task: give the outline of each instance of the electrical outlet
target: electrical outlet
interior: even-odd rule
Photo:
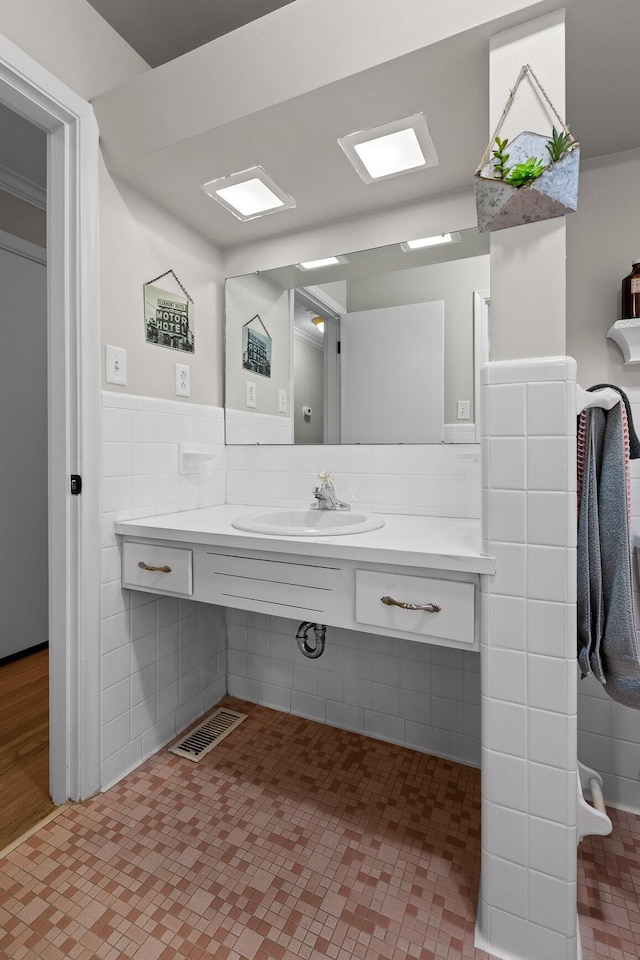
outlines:
[[[281,413],[287,413],[287,391],[283,389],[279,389],[279,393],[278,395],[279,399],[278,404],[278,411]]]
[[[248,381],[246,383],[246,407],[256,408],[256,383]]]
[[[466,400],[458,400],[457,403],[457,420],[469,420],[470,416],[470,401]]]
[[[106,382],[121,385],[126,385],[127,381],[126,374],[126,349],[110,345],[106,345],[105,352],[105,376]]]
[[[175,392],[176,396],[190,397],[190,365],[175,363]]]

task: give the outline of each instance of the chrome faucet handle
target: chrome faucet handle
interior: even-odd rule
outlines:
[[[336,497],[334,485],[323,483],[313,488],[313,496],[317,499],[317,504],[311,504],[313,509],[328,510],[341,510],[343,511],[351,509],[350,505],[340,500]]]

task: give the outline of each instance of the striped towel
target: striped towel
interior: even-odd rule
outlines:
[[[584,677],[593,673],[614,700],[640,709],[640,652],[636,638],[633,602],[629,524],[630,507],[629,454],[629,433],[625,407],[621,402],[607,412],[601,408],[589,408],[581,414],[578,435],[578,459],[579,505],[577,566],[578,660]]]

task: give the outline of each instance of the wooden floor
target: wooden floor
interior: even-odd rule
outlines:
[[[49,737],[48,650],[44,649],[22,658],[0,666],[0,851],[32,826],[51,813],[54,807],[49,795]]]

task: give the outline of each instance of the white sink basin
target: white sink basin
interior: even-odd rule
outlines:
[[[311,537],[316,536],[332,536],[367,532],[384,527],[384,520],[377,516],[355,511],[346,511],[299,509],[268,509],[253,514],[241,516],[232,521],[232,527],[244,531],[270,535]]]

